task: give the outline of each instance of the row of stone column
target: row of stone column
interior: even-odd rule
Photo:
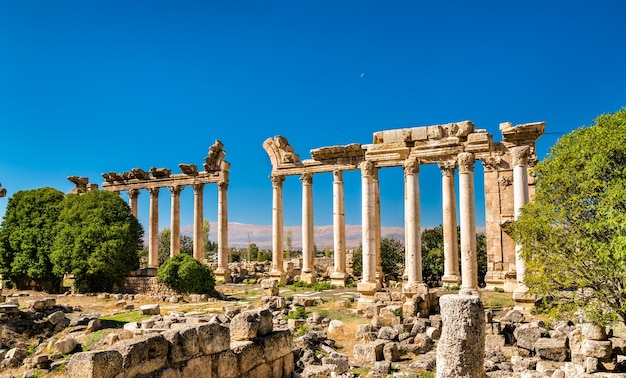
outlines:
[[[218,278],[229,282],[228,259],[229,254],[228,241],[228,235],[227,182],[218,182],[218,268],[215,273]],[[159,203],[158,205],[160,187],[145,188],[149,191],[150,199],[148,257],[148,267],[158,267],[159,223],[158,219]],[[203,216],[203,205],[204,183],[192,184],[194,195],[193,257],[200,260],[204,259]],[[171,194],[171,222],[170,257],[180,253],[180,194],[185,186],[180,185],[167,186]],[[131,189],[127,191],[129,198],[129,202],[132,214],[137,218],[139,189]]]
[[[461,288],[476,292],[478,288],[478,268],[477,264],[474,174],[475,155],[464,151],[453,159],[438,164],[442,172],[442,199],[444,246],[444,284],[454,285],[461,284]],[[360,164],[362,179],[362,231],[363,267],[362,280],[357,287],[363,293],[374,292],[380,288],[381,269],[380,256],[380,201],[378,171],[373,162],[365,161]],[[415,287],[423,282],[422,271],[419,176],[419,161],[413,157],[404,162],[405,208],[405,266],[406,288]],[[347,277],[345,259],[345,226],[344,191],[342,171],[333,171],[334,273],[330,276],[334,285],[343,285]],[[313,218],[312,173],[305,173],[301,175],[302,185],[302,243],[303,258],[301,279],[310,282],[315,281],[315,272],[313,264]],[[273,190],[273,258],[272,276],[284,281],[283,258],[283,220],[282,187],[285,176],[272,176]],[[526,158],[513,158],[516,216],[522,205],[528,202]],[[455,186],[454,178],[457,164],[459,168],[459,200],[461,255],[461,272],[459,273],[457,222]],[[523,280],[524,262],[518,257],[518,282]],[[524,146],[523,152],[528,156],[530,149]],[[517,150],[512,149],[513,155],[517,154]]]

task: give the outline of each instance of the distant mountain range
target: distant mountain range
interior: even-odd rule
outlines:
[[[254,243],[261,249],[272,249],[272,225],[258,225],[229,222],[229,246],[238,248],[247,247],[248,243]],[[333,225],[314,226],[315,243],[316,247],[321,250],[328,246],[333,249]],[[346,248],[353,248],[361,245],[361,225],[346,225]],[[284,232],[283,243],[289,229],[292,233],[292,249],[301,249],[302,245],[302,227],[298,225],[296,226],[284,226]],[[404,241],[404,227],[386,227],[384,226],[380,228],[382,237],[394,237],[400,240]],[[210,222],[209,240],[213,241],[217,241],[217,222]],[[181,233],[189,236],[193,236],[193,225],[181,226]],[[479,228],[477,232],[484,232],[484,228]]]

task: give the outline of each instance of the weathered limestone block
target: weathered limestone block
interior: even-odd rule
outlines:
[[[545,359],[553,361],[558,361],[563,362],[567,357],[567,351],[566,340],[562,339],[540,338],[535,343],[534,348],[536,355]]]
[[[420,333],[416,335],[415,334],[414,342],[415,348],[414,353],[421,354],[426,353],[432,350],[434,344],[432,339],[429,337],[424,333]]]
[[[458,295],[445,295],[440,298],[441,313],[443,324],[441,337],[438,344],[436,361],[438,378],[456,377],[481,378],[485,377],[484,366],[484,347],[485,333],[484,310],[481,300],[478,296],[470,295],[471,291],[467,290],[461,290]]]
[[[397,340],[399,333],[399,331],[392,327],[386,326],[379,328],[378,335],[379,340],[380,339],[389,340]]]
[[[543,333],[548,331],[545,328],[541,327],[537,324],[533,323],[525,323],[527,324],[522,324],[515,328],[514,333],[513,333],[517,343],[518,347],[531,351],[533,350],[535,342],[541,337]]]
[[[19,312],[19,304],[13,303],[2,303],[4,304],[0,304],[0,313],[5,314],[14,314]]]
[[[286,355],[291,353],[293,345],[293,338],[290,331],[285,330],[283,331],[275,331],[268,335],[261,337],[257,340],[259,345],[262,347],[265,358],[268,362],[273,361]]]
[[[585,323],[580,326],[582,334],[585,339],[592,340],[603,341],[607,340],[607,336],[605,327],[596,325],[589,323]]]
[[[223,352],[230,348],[230,332],[229,328],[216,323],[204,323],[195,327],[198,337],[199,350],[205,355],[209,355]]]
[[[293,299],[293,305],[298,306],[302,306],[307,307],[314,306],[321,303],[322,302],[320,297],[307,297],[296,295]]]
[[[72,356],[67,366],[67,377],[94,378],[112,378],[116,377],[123,372],[123,356],[116,350],[102,350],[82,353],[78,353]]]
[[[48,316],[48,322],[53,325],[57,325],[58,324],[64,319],[65,319],[65,314],[61,311],[56,311]]]
[[[249,372],[248,376],[251,377],[271,377],[272,372],[272,368],[269,364],[265,363],[263,363],[258,365]]]
[[[119,351],[123,358],[123,368],[125,377],[133,377],[139,375],[152,373],[164,367],[167,361],[169,345],[164,335],[154,335],[142,336],[135,338],[121,341],[114,346],[115,350]]]
[[[384,345],[383,350],[383,357],[385,361],[394,362],[399,361],[400,357],[400,353],[396,342],[389,342]]]
[[[159,315],[160,313],[160,306],[157,304],[148,304],[140,306],[140,311],[141,311],[143,315]]]
[[[238,356],[231,350],[226,350],[218,355],[217,362],[217,376],[220,378],[236,378],[240,376],[239,367]]]
[[[237,355],[240,373],[244,374],[251,370],[260,363],[264,362],[263,350],[261,346],[252,341],[235,341],[231,343],[231,350]]]
[[[200,377],[207,378],[212,378],[212,374],[213,358],[210,356],[199,356],[201,357],[191,358],[181,370],[180,374],[181,378],[196,378]]]
[[[331,378],[331,370],[329,366],[319,365],[309,365],[305,367],[305,368],[301,374],[300,373],[301,378]]]
[[[358,344],[354,345],[353,352],[354,358],[358,363],[367,364],[371,364],[377,361],[380,361],[384,359],[383,348],[384,350],[384,342],[379,342],[375,341],[364,344]]]
[[[322,365],[329,367],[330,370],[336,374],[341,374],[345,373],[349,371],[349,360],[347,355],[338,353],[331,353],[329,357],[322,357]]]
[[[230,331],[230,337],[232,341],[241,341],[254,339],[256,337],[265,335],[271,332],[273,328],[272,317],[271,312],[267,309],[261,309],[259,310],[251,310],[242,312],[238,314],[231,320]]]
[[[168,356],[169,362],[173,364],[176,364],[195,357],[199,355],[200,350],[199,346],[197,328],[188,327],[178,330],[172,330],[164,332],[163,335],[170,345]]]
[[[334,339],[339,338],[344,336],[344,324],[342,321],[338,320],[331,320],[328,325],[327,334],[329,338]]]
[[[26,349],[20,348],[13,348],[8,351],[4,357],[6,359],[13,359],[18,360],[20,364],[28,355],[28,351]]]
[[[611,341],[584,340],[581,349],[582,353],[585,357],[606,358],[610,357],[612,352],[612,346]]]
[[[426,335],[432,339],[435,340],[439,339],[441,335],[441,331],[438,329],[434,327],[428,327],[426,331]]]
[[[54,346],[57,351],[61,354],[68,354],[72,352],[76,346],[77,344],[76,340],[73,338],[65,338],[67,339],[60,340],[55,342]]]

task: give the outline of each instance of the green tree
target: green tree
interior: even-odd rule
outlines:
[[[215,283],[215,278],[213,272],[209,266],[202,263],[197,260],[190,255],[181,253],[167,260],[157,271],[157,281],[160,282],[179,293],[189,294],[194,293],[200,294],[209,293],[214,289]]]
[[[18,287],[26,288],[32,279],[37,287],[49,291],[57,291],[60,281],[60,276],[53,273],[50,258],[50,252],[55,236],[55,227],[61,208],[61,204],[64,198],[64,194],[56,189],[47,187],[39,189],[19,191],[9,199],[0,230],[0,272],[4,279],[8,280]]]
[[[531,292],[555,300],[550,303],[561,305],[561,309],[582,310],[586,320],[602,324],[617,320],[626,321],[626,213],[626,107],[616,113],[600,115],[592,126],[579,128],[560,138],[543,161],[537,164],[533,171],[537,181],[534,201],[525,206],[518,221],[513,224],[513,236],[523,247],[522,254],[527,266],[525,281]]]
[[[391,236],[381,238],[381,260],[382,270],[385,275],[386,276],[390,275],[395,277],[396,279],[402,276],[404,269],[404,259],[405,251],[403,242]]]
[[[171,248],[171,230],[165,226],[159,234],[159,245],[158,249],[159,263],[158,261],[159,266],[163,264],[170,256]],[[193,256],[193,238],[187,235],[181,235],[180,240],[180,253],[184,253]]]
[[[288,258],[291,257],[292,247],[292,242],[293,238],[291,229],[288,229],[286,235],[286,256],[284,257]]]
[[[104,191],[92,191],[81,195],[69,195],[65,198],[56,228],[57,232],[52,248],[50,258],[53,264],[53,272],[59,276],[68,273],[74,274],[78,291],[110,291],[114,284],[120,284],[128,273],[138,267],[138,252],[142,246],[143,229],[131,212],[128,204],[115,193]]]

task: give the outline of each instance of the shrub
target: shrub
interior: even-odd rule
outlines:
[[[169,259],[158,269],[157,276],[157,281],[165,285],[178,293],[184,293],[188,294],[193,293],[202,294],[211,292],[215,286],[215,280],[213,272],[210,267],[200,262],[191,256],[184,254],[179,254]]]

